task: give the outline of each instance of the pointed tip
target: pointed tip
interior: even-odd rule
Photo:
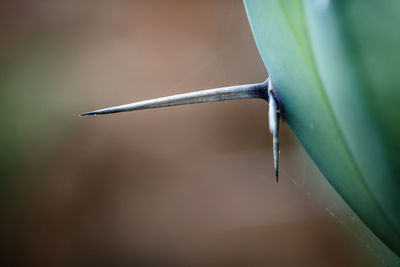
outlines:
[[[91,116],[102,115],[111,113],[120,112],[119,107],[121,106],[117,106],[117,107],[108,108],[96,110],[83,113],[79,115],[80,117]]]
[[[79,117],[90,116],[90,115],[94,115],[98,114],[94,111],[90,111],[92,112],[88,112],[80,114]]]

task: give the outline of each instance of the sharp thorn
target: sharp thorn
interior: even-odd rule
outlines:
[[[280,111],[278,102],[275,95],[274,88],[271,81],[268,79],[268,91],[269,113],[269,129],[273,137],[273,155],[275,172],[276,182],[278,182],[279,166],[279,129]]]
[[[189,104],[221,101],[239,99],[261,98],[269,102],[269,129],[273,136],[273,146],[274,164],[276,181],[278,182],[279,162],[279,105],[274,92],[273,86],[269,78],[267,80],[261,83],[234,86],[205,90],[189,93],[175,95],[148,100],[107,108],[101,109],[80,114],[80,116],[100,115],[114,113],[156,108]]]
[[[206,90],[189,93],[170,96],[154,99],[137,102],[129,104],[112,107],[88,112],[80,114],[80,116],[84,116],[105,114],[130,111],[155,108],[172,106],[208,102],[213,102],[229,100],[240,99],[259,98],[267,100],[268,82],[266,81],[261,83],[243,85],[226,87]]]

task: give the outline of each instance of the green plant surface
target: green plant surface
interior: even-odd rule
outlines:
[[[244,0],[245,6],[255,39],[260,53],[278,93],[284,113],[283,117],[324,175],[347,203],[370,229],[390,248],[400,256],[400,176],[400,121],[397,110],[400,98],[400,77],[397,73],[400,68],[400,55],[397,50],[400,46],[400,36],[396,31],[396,25],[400,25],[400,2],[396,0],[378,1],[312,1]]]

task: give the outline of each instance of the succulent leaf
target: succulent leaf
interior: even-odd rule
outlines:
[[[244,0],[247,13],[258,48],[281,101],[283,117],[326,178],[369,228],[390,248],[400,256],[400,117],[397,111],[400,101],[400,54],[398,50],[400,46],[400,35],[396,27],[400,24],[400,2],[396,0],[374,1],[365,0],[343,1],[322,0],[318,1],[304,0],[283,1],[275,0]]]

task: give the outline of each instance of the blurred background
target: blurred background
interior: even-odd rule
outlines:
[[[315,167],[284,122],[281,127],[281,174],[279,183],[275,182],[272,159],[272,139],[267,130],[267,103],[260,100],[246,100],[175,107],[103,116],[79,118],[78,114],[91,110],[140,100],[210,88],[263,81],[268,76],[254,42],[241,0],[197,1],[153,1],[3,0],[0,4],[0,126],[0,189],[2,266],[331,266],[387,266],[382,246],[334,191]]]

